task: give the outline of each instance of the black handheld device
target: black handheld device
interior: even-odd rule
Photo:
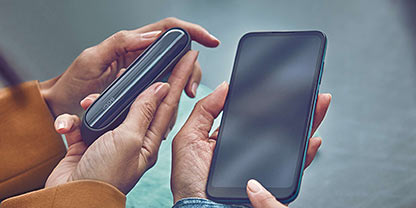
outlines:
[[[326,45],[326,36],[320,31],[292,31],[290,32],[256,32],[245,34],[239,42],[228,93],[224,107],[220,128],[209,174],[206,191],[209,198],[215,201],[225,203],[249,203],[246,191],[247,180],[255,179],[261,183],[281,202],[286,203],[294,200],[298,194],[304,166],[306,152],[310,135],[317,97],[323,68]]]
[[[130,107],[133,102],[139,94],[152,84],[167,75],[186,52],[190,50],[191,46],[191,39],[189,34],[184,30],[180,28],[173,28],[168,30],[161,35],[139,56],[131,64],[122,75],[112,82],[87,110],[82,120],[81,134],[84,141],[87,145],[91,145],[97,138],[106,132],[113,129],[119,125],[126,117]]]

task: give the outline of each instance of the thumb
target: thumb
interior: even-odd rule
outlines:
[[[68,147],[72,146],[72,145],[81,141],[82,141],[81,137],[80,128],[81,122],[79,117],[75,115],[65,114],[61,114],[63,115],[58,116],[54,123],[55,129],[59,134],[64,134],[67,142]]]
[[[197,102],[191,114],[181,130],[181,132],[198,132],[198,135],[206,135],[206,138],[208,138],[209,131],[210,131],[215,118],[216,118],[223,108],[227,94],[228,90],[228,83],[224,82],[216,88],[213,92],[201,100]]]
[[[248,181],[247,186],[247,190],[246,190],[250,201],[254,208],[285,208],[288,207],[284,205],[277,201],[275,197],[260,184],[260,183],[253,179],[252,179]]]
[[[139,95],[131,106],[128,114],[126,118],[122,124],[114,130],[125,136],[128,136],[136,138],[134,140],[138,139],[142,139],[145,135],[149,126],[152,121],[155,114],[160,104],[169,91],[170,85],[166,83],[159,82],[154,84],[148,88]],[[123,138],[123,140],[128,140],[127,138]]]

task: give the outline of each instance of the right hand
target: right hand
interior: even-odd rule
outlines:
[[[281,203],[267,190],[263,187],[260,183],[253,179],[252,179],[248,181],[246,191],[248,195],[251,205],[255,208],[287,208],[287,206]]]
[[[171,119],[175,114],[182,92],[194,68],[198,53],[195,51],[190,51],[180,60],[173,70],[171,75],[167,83],[156,83],[141,93],[132,105],[126,118],[120,126],[104,134],[95,141],[91,146],[87,147],[81,138],[80,129],[81,122],[78,116],[66,114],[60,115],[55,122],[55,127],[58,133],[65,134],[68,145],[68,149],[67,153],[50,175],[44,187],[51,187],[66,183],[70,181],[89,179],[102,181],[111,184],[126,194],[131,190],[143,174],[147,170],[155,164],[157,158],[159,147],[164,136],[169,127]],[[97,96],[92,95],[93,98],[84,99],[81,103],[82,107],[87,108]]]

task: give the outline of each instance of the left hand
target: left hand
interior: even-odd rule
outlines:
[[[222,110],[228,90],[228,84],[223,83],[213,92],[198,102],[195,106],[189,118],[173,140],[172,149],[172,161],[171,188],[175,203],[180,199],[192,197],[207,198],[205,191],[211,162],[217,139],[218,129],[210,136],[209,134],[214,120]],[[312,136],[323,119],[329,106],[331,98],[331,94],[320,94],[317,101],[312,130]],[[310,138],[306,156],[305,168],[309,166],[316,154],[322,140],[318,137]]]
[[[197,58],[198,52],[194,51],[189,51],[178,63],[173,70],[168,80],[168,84],[156,83],[141,93],[132,105],[126,119],[118,127],[111,131],[107,132],[97,139],[91,146],[87,147],[81,138],[80,129],[81,122],[78,116],[65,114],[59,116],[55,122],[55,127],[58,133],[64,134],[68,144],[68,150],[66,155],[55,168],[48,178],[45,187],[51,187],[66,183],[70,181],[86,179],[99,180],[109,183],[116,187],[125,194],[129,192],[144,172],[155,164],[160,144],[165,135],[168,130],[171,120],[174,116],[183,90],[192,72],[194,64]],[[81,101],[82,108],[88,108],[99,95],[94,94]],[[165,84],[170,87],[159,88]]]
[[[181,27],[189,32],[192,39],[208,47],[215,47],[219,44],[219,40],[209,34],[207,30],[198,25],[173,18],[167,18],[156,23],[148,25],[138,29],[129,31],[124,30],[116,33],[97,45],[86,49],[79,55],[63,74],[55,78],[40,83],[40,90],[52,113],[55,116],[65,113],[76,114],[80,114],[82,110],[79,105],[80,100],[92,93],[99,93],[107,87],[135,58],[162,33],[167,30],[173,27]],[[193,73],[189,78],[186,85],[185,90],[189,97],[194,97],[201,78],[201,71],[199,63],[195,61]]]

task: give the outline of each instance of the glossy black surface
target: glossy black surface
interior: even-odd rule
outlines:
[[[128,68],[125,73],[110,86],[96,101],[89,109],[85,116],[86,121],[89,126],[96,129],[100,129],[105,127],[111,123],[119,114],[133,102],[135,98],[165,70],[184,49],[187,45],[189,41],[189,38],[184,30],[176,29],[171,29],[164,34],[142,55],[135,60]]]
[[[298,187],[304,152],[310,124],[324,51],[325,38],[322,33],[314,31],[305,31],[303,32],[275,32],[253,33],[246,34],[241,40],[238,49],[229,92],[227,98],[210,175],[208,191],[211,196],[227,199],[246,197],[246,185],[248,180],[253,178],[259,181],[281,199],[287,199],[295,195]]]

